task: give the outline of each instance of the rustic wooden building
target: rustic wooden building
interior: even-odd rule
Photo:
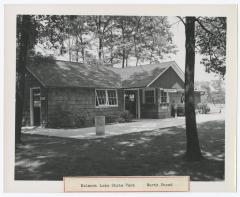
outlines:
[[[128,110],[135,118],[165,118],[171,116],[172,106],[180,105],[184,103],[184,97],[183,93],[184,83],[184,74],[174,61],[168,62],[134,67],[130,67],[123,69],[104,66],[91,65],[62,61],[51,61],[47,62],[32,63],[27,66],[27,70],[25,88],[25,97],[23,123],[25,125],[40,125],[50,127],[79,127],[90,126],[94,124],[94,119],[96,115],[104,115],[108,122],[114,121],[124,110]],[[195,97],[196,103],[200,103],[200,92],[195,92]]]

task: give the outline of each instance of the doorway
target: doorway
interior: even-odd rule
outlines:
[[[125,106],[125,110],[128,110],[133,116],[133,118],[139,118],[140,115],[138,114],[140,110],[140,106],[137,104],[141,104],[137,102],[139,102],[139,91],[137,90],[124,90],[124,96]]]
[[[39,126],[41,121],[40,122],[41,118],[41,102],[40,98],[41,94],[39,86],[38,88],[31,88],[30,91],[30,121],[32,126]]]

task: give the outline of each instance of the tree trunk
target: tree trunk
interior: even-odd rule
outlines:
[[[69,61],[71,62],[72,53],[71,52],[71,45],[70,38],[70,34],[68,32],[68,41],[69,53],[68,51],[69,55]]]
[[[124,20],[122,20],[121,23],[122,38],[122,43],[126,43],[124,41],[125,38],[124,37],[124,29],[125,31],[124,26]],[[126,67],[125,66],[125,48],[123,48],[122,59],[122,68]]]
[[[25,68],[27,61],[27,57],[29,46],[30,40],[29,42],[30,37],[28,36],[30,36],[28,31],[31,26],[31,19],[30,15],[23,15],[21,27],[21,33],[19,49],[19,55],[17,65],[16,87],[16,91],[15,116],[15,142],[16,144],[21,143],[21,134],[22,118],[24,101],[24,97],[25,77]]]
[[[136,30],[134,36],[134,49],[136,60],[136,66],[138,66],[139,58],[138,50],[137,49],[137,45],[136,34],[139,33],[139,29],[140,23],[142,17],[140,16],[137,22],[137,25]]]
[[[136,44],[137,46],[136,39],[136,35],[134,35],[134,51],[136,59],[136,67],[138,64],[138,60],[139,60],[137,51],[137,47]]]
[[[125,66],[125,50],[123,50],[122,63],[122,68],[126,67]]]
[[[150,60],[150,64],[152,64],[153,52],[153,50],[151,50]]]
[[[110,62],[112,66],[113,63],[113,48],[111,46],[110,51]]]
[[[79,54],[78,45],[78,39],[76,35],[76,44],[75,42],[76,46],[76,62],[80,61],[79,60],[78,52]]]
[[[101,20],[101,16],[98,16],[98,22],[97,27],[98,31],[99,45],[98,57],[101,62],[102,58],[102,51],[103,47],[102,38],[103,35],[101,31],[101,25],[102,21]]]
[[[70,48],[69,50],[69,62],[73,61],[72,60],[71,57],[72,57]]]
[[[102,39],[100,35],[99,40],[99,50],[98,57],[99,55],[99,60],[102,60],[102,52],[103,50]]]
[[[113,44],[113,38],[112,40],[113,36],[113,33],[111,28],[111,33],[110,40],[111,38],[110,52],[110,62],[112,67],[113,65],[112,66],[113,63],[113,47],[112,42]]]
[[[76,50],[76,62],[80,61],[79,60],[78,54],[79,52],[80,51]]]
[[[195,17],[186,17],[185,31],[186,37],[185,47],[186,47],[185,71],[185,107],[186,129],[186,139],[187,137],[186,153],[185,158],[190,161],[197,161],[201,159],[202,157],[198,137],[196,121],[195,107],[194,94],[194,78],[195,56]]]
[[[137,56],[136,62],[136,66],[138,66],[139,58]]]
[[[83,40],[82,33],[80,37],[81,49],[81,53],[83,64],[85,61],[85,53],[83,45]]]
[[[82,47],[81,52],[81,53],[83,64],[85,62],[85,58],[84,49]]]

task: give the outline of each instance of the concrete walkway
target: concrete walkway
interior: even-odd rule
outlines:
[[[102,138],[111,136],[124,134],[151,130],[151,131],[174,126],[178,126],[185,127],[185,117],[175,117],[177,118],[157,119],[142,119],[129,123],[119,123],[105,126],[105,136],[96,136],[95,131],[95,127],[82,128],[72,129],[55,129],[36,127],[25,127],[22,129],[22,133],[33,134],[43,135],[48,136],[63,137],[67,138],[86,139]],[[197,123],[199,123],[216,120],[224,120],[224,113],[220,114],[215,114],[197,115]]]

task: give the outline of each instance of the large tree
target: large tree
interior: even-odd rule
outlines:
[[[197,18],[196,19],[196,49],[199,54],[203,56],[202,57],[201,63],[205,66],[206,70],[206,72],[213,72],[220,75],[223,79],[224,78],[226,71],[226,27],[227,29],[226,21],[226,17],[199,17]]]
[[[142,63],[148,63],[159,62],[166,54],[175,53],[175,46],[171,40],[172,35],[170,31],[170,27],[168,23],[167,17],[139,16],[102,16],[54,16],[56,22],[56,18],[60,18],[61,22],[60,27],[55,26],[56,23],[48,22],[54,20],[46,20],[46,24],[50,31],[56,32],[56,30],[60,33],[65,34],[65,38],[61,52],[61,54],[67,53],[70,61],[78,61],[80,56],[83,62],[84,61],[92,63],[94,62],[115,65],[121,63],[123,67],[128,67],[129,61],[134,62],[135,57],[135,65]]]
[[[159,62],[165,57],[171,54],[177,53],[176,52],[175,46],[172,42],[172,36],[173,36],[170,30],[170,26],[168,22],[168,17],[158,16],[152,17],[148,16],[143,18],[142,23],[144,24],[141,29],[141,31],[145,33],[142,36],[140,44],[142,45],[141,47],[141,51],[139,55],[142,62],[146,61],[151,64],[155,62]]]
[[[63,30],[62,17],[60,16],[46,16],[38,15],[40,16],[24,15],[17,15],[17,30],[16,34],[17,42],[16,54],[17,52],[16,71],[16,91],[15,114],[15,143],[21,143],[21,131],[23,111],[24,99],[25,80],[26,70],[26,66],[30,60],[35,54],[34,48],[38,42],[44,44],[46,48],[56,48],[61,47],[64,39],[62,32],[60,31]]]
[[[185,106],[186,128],[186,134],[187,142],[185,158],[190,161],[196,161],[201,160],[202,156],[198,136],[197,130],[195,109],[194,92],[194,81],[195,59],[195,51],[196,51],[203,56],[201,63],[205,66],[207,72],[214,72],[219,74],[224,77],[226,68],[225,60],[226,58],[226,18],[221,18],[217,17],[213,18],[203,17],[185,17],[185,21],[182,17],[177,17],[182,21],[185,26],[185,34],[186,38],[185,45],[186,49],[185,66]]]
[[[25,74],[27,60],[29,49],[32,48],[32,35],[34,35],[33,31],[34,27],[33,28],[34,24],[30,15],[25,15],[21,16],[17,16],[17,41],[18,45],[17,50],[16,74],[16,93],[15,114],[15,143],[21,143],[21,134],[22,118],[24,99]]]
[[[186,49],[185,64],[185,107],[186,132],[187,142],[186,154],[185,156],[187,160],[197,160],[201,159],[202,156],[199,144],[197,129],[196,120],[195,108],[194,91],[194,81],[195,59],[195,24],[196,18],[194,17],[186,17],[185,26],[185,32],[186,38],[185,45]]]

